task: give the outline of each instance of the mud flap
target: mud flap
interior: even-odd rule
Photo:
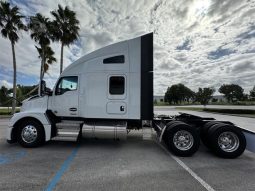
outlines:
[[[246,149],[254,153],[255,153],[255,133],[247,131],[243,131],[244,134],[246,139],[247,144]]]

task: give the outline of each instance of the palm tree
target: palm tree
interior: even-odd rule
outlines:
[[[11,44],[13,60],[13,92],[12,109],[12,114],[16,113],[15,112],[16,104],[16,90],[17,92],[16,85],[16,66],[15,47],[15,43],[17,43],[19,39],[18,32],[18,31],[23,30],[25,30],[25,26],[22,21],[23,16],[19,13],[19,9],[17,6],[11,7],[10,8],[10,3],[1,1],[0,4],[0,23],[1,33],[4,38],[8,38],[10,40]]]
[[[46,47],[44,53],[42,49],[42,48],[35,46],[39,54],[39,59],[40,57],[43,61],[44,59],[44,65],[40,68],[44,68],[43,69],[41,72],[42,79],[43,79],[45,72],[46,74],[49,68],[49,65],[54,64],[52,63],[57,61],[55,57],[54,56],[55,53],[54,52],[51,48],[52,47],[48,46]]]
[[[53,40],[56,41],[60,41],[61,43],[61,48],[60,67],[60,74],[62,73],[63,69],[63,52],[64,46],[68,46],[76,40],[77,40],[79,35],[78,32],[80,28],[79,27],[79,22],[76,18],[76,13],[68,8],[67,6],[63,9],[62,5],[58,5],[58,10],[53,11],[50,13],[54,16],[55,20],[51,23],[54,27],[53,34]]]
[[[29,30],[30,28],[31,34],[31,38],[35,40],[40,46],[41,47],[36,47],[38,52],[41,59],[40,78],[39,83],[39,87],[38,91],[40,96],[41,94],[41,82],[44,76],[46,66],[47,68],[49,63],[50,65],[53,61],[57,60],[53,57],[54,53],[50,47],[49,48],[50,43],[51,33],[50,34],[51,28],[50,30],[51,26],[49,20],[49,19],[43,16],[39,13],[38,13],[34,16],[30,17],[30,21],[28,25]]]

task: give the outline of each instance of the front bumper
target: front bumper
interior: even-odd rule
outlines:
[[[16,141],[13,140],[12,133],[13,127],[12,126],[8,126],[8,128],[6,130],[6,135],[7,141],[8,143],[12,143]]]

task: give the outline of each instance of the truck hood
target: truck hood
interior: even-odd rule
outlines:
[[[37,96],[33,96],[27,99],[22,102],[21,110],[19,111],[24,112],[30,111],[37,112],[43,112],[47,110],[48,100],[48,96],[46,95],[41,97]]]

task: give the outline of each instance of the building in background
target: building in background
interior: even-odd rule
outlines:
[[[162,96],[154,95],[154,99],[153,97],[154,103],[156,102],[159,103],[160,102],[164,102],[164,96]]]
[[[225,95],[215,95],[211,98],[210,102],[213,103],[226,102],[227,102],[227,99],[223,96]]]

